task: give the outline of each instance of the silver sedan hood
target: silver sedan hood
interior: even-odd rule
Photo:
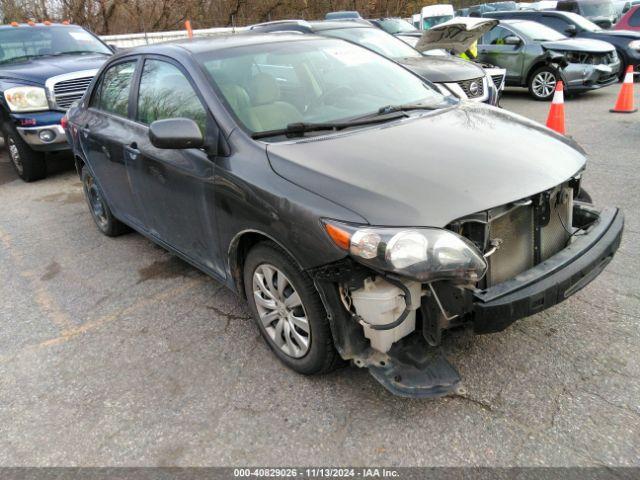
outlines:
[[[443,227],[457,218],[515,201],[549,189],[569,179],[585,166],[585,157],[571,141],[534,122],[496,108],[469,102],[451,108],[363,129],[301,140],[272,143],[267,146],[267,153],[273,169],[281,176],[306,189],[331,200],[355,212],[374,225]]]

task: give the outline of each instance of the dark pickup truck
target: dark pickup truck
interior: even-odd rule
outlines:
[[[19,176],[28,182],[44,178],[47,172],[46,163],[47,153],[70,149],[61,122],[68,107],[83,95],[100,66],[112,53],[112,49],[90,32],[76,25],[31,22],[26,24],[13,23],[9,25],[0,26],[0,91],[2,118],[2,132],[9,156]]]

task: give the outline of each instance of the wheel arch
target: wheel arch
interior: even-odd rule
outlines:
[[[253,247],[259,243],[267,241],[275,244],[286,253],[299,268],[303,270],[302,266],[293,253],[279,241],[271,235],[259,230],[247,229],[236,234],[230,243],[228,250],[228,258],[229,270],[236,290],[243,299],[246,295],[243,277],[244,264],[247,254]]]

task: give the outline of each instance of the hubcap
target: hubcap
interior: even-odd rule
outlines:
[[[302,358],[308,351],[311,344],[311,333],[307,316],[298,293],[285,275],[273,265],[263,264],[257,267],[253,275],[253,294],[260,320],[266,331],[277,347],[287,355],[296,358]]]
[[[92,214],[101,229],[105,229],[108,223],[105,206],[99,190],[92,177],[90,175],[86,177],[86,179],[84,186],[85,192]]]
[[[20,156],[19,151],[13,139],[9,138],[8,141],[8,149],[10,157],[15,167],[19,174],[23,174],[23,165]]]
[[[535,94],[539,97],[546,97],[550,95],[554,92],[556,85],[556,80],[555,75],[550,72],[545,71],[537,74],[534,78],[532,83],[532,87]]]

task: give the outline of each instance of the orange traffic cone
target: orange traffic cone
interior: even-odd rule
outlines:
[[[546,125],[549,128],[563,135],[565,134],[565,120],[564,105],[563,82],[558,80],[552,101]]]
[[[634,108],[633,79],[633,66],[629,64],[624,79],[615,107],[609,111],[616,113],[634,113],[638,109]]]

